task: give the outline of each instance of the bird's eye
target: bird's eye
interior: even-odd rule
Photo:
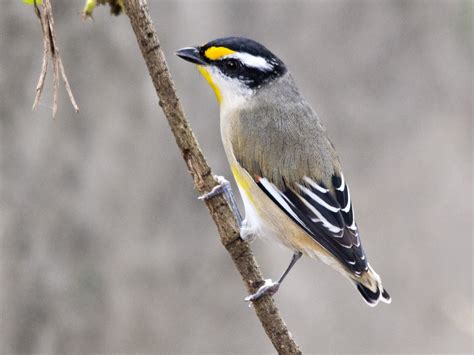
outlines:
[[[236,70],[239,66],[239,62],[238,61],[233,59],[230,59],[226,61],[225,64],[226,69],[232,71]]]

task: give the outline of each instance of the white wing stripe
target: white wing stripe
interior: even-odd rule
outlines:
[[[281,206],[285,211],[286,211],[296,220],[303,226],[307,228],[303,222],[301,220],[295,213],[288,204],[282,197],[277,188],[265,178],[263,178],[259,180],[259,181],[272,196]]]
[[[288,203],[292,206],[294,207],[294,203],[290,200],[289,201],[288,197],[283,194],[280,193],[280,194],[286,201]]]
[[[351,200],[350,191],[348,187],[347,188],[347,194],[348,198],[346,206],[341,210],[346,213],[349,212],[351,205]]]
[[[300,195],[298,195],[298,196],[303,203],[318,217],[326,228],[333,233],[337,234],[341,233],[342,229],[335,226],[328,221],[327,220],[315,207]]]
[[[352,246],[352,242],[350,245],[346,245],[341,243],[338,243],[339,245],[347,249],[351,249],[353,245]]]
[[[312,199],[316,202],[330,211],[336,213],[340,211],[340,208],[332,206],[327,203],[318,196],[315,194],[310,190],[304,186],[299,184],[298,183],[298,187],[303,191]]]
[[[306,176],[302,179],[304,179],[304,181],[311,185],[311,186],[317,190],[322,193],[327,193],[329,190],[325,188],[322,187],[315,182],[310,178]]]
[[[343,174],[341,172],[341,185],[338,187],[335,188],[340,191],[344,191],[345,186],[345,182]]]
[[[348,226],[346,227],[354,231],[357,231],[357,228],[355,224],[355,220],[353,217],[353,221],[351,225],[352,226]]]

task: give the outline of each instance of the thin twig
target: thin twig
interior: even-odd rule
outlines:
[[[47,31],[46,21],[44,21],[40,11],[35,0],[34,3],[35,12],[39,20],[41,27],[43,35],[43,53],[41,71],[37,86],[36,87],[36,92],[34,101],[32,109],[34,111],[38,105],[43,91],[45,79],[47,71],[48,63],[48,53],[50,46],[49,41],[49,37],[50,36],[46,35]]]
[[[156,32],[150,17],[146,0],[125,0],[124,5],[137,39],[143,57],[146,63],[156,91],[159,97],[159,103],[162,108],[189,170],[193,178],[195,187],[200,193],[208,192],[216,185],[210,168],[203,155],[186,118],[179,100]],[[231,256],[246,285],[248,292],[253,292],[263,284],[261,273],[248,244],[240,238],[238,229],[231,210],[222,194],[205,202],[218,229],[221,241]],[[257,315],[265,331],[278,353],[283,354],[301,354],[300,349],[294,341],[277,308],[271,296],[266,295],[253,304]]]
[[[53,67],[53,117],[55,117],[57,110],[57,106],[59,86],[59,75],[60,71],[66,89],[72,105],[76,112],[78,112],[79,108],[72,93],[64,68],[56,41],[54,26],[54,22],[50,0],[43,0],[42,12],[38,7],[35,0],[34,3],[35,12],[39,19],[42,28],[44,49],[43,54],[42,66],[40,75],[36,90],[35,101],[34,99],[33,110],[37,108],[39,102],[43,91],[45,79],[47,73],[48,61],[48,53],[51,53],[51,59]]]
[[[61,74],[64,84],[72,105],[76,112],[80,112],[76,102],[71,90],[64,68],[61,57],[59,53],[59,48],[57,44],[55,32],[54,19],[52,13],[52,9],[51,5],[50,0],[44,0],[44,4],[45,3],[48,10],[49,27],[50,31],[50,35],[54,49],[55,58],[52,60],[56,59],[56,68],[55,72],[56,78],[59,86],[59,71],[61,71]]]
[[[53,117],[56,117],[59,86],[59,72],[58,57],[58,53],[54,51],[52,51],[53,72]],[[53,47],[51,48],[54,48],[54,44]]]
[[[62,60],[59,56],[59,66],[63,80],[64,84],[72,105],[73,106],[75,111],[78,112],[79,112],[79,108],[76,102],[74,97],[69,83],[67,78],[63,64]]]

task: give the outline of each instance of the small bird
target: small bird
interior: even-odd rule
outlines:
[[[294,252],[289,266],[276,283],[269,279],[253,294],[245,299],[250,302],[254,302],[266,294],[274,294],[295,263],[303,255],[319,259],[335,269],[352,281],[368,305],[375,306],[380,301],[390,304],[390,296],[382,285],[381,279],[369,264],[360,239],[359,230],[355,220],[350,192],[343,174],[339,158],[318,116],[300,93],[292,76],[283,62],[265,47],[255,41],[240,37],[227,37],[213,40],[202,46],[184,48],[177,51],[177,56],[196,65],[214,91],[220,106],[220,128],[224,148],[245,207],[245,220],[241,218],[228,182],[223,177],[216,177],[220,185],[202,198],[211,198],[219,193],[225,193],[229,201],[239,224],[242,240],[252,240],[254,236],[269,238],[280,243]]]

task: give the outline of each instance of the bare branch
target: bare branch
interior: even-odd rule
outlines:
[[[72,105],[77,113],[78,111],[79,113],[79,108],[76,102],[74,97],[69,83],[67,78],[63,64],[62,60],[59,56],[59,67],[64,84]]]
[[[53,117],[56,117],[59,86],[59,69],[57,53],[53,52],[52,51],[53,71]]]
[[[124,4],[140,48],[159,98],[159,103],[162,108],[189,170],[193,178],[195,187],[200,193],[210,191],[216,184],[212,176],[211,170],[202,153],[186,118],[176,93],[157,34],[151,20],[146,0],[125,0]],[[241,239],[232,213],[224,197],[222,195],[206,201],[206,205],[218,229],[221,241],[231,256],[246,285],[248,292],[253,292],[263,284],[262,276],[248,244]],[[254,303],[256,313],[266,333],[272,342],[279,354],[301,354],[300,349],[294,341],[283,320],[271,296],[266,295]]]
[[[42,30],[43,36],[43,52],[41,72],[36,89],[36,93],[32,109],[34,111],[39,103],[44,86],[45,79],[47,71],[48,63],[48,53],[50,46],[49,40],[49,36],[44,34],[48,32],[47,27],[47,22],[43,20],[41,13],[35,1],[34,4],[35,12],[39,20]]]
[[[50,0],[43,0],[42,12],[34,1],[35,12],[39,19],[42,28],[43,38],[43,45],[44,47],[41,71],[36,90],[35,99],[33,105],[33,111],[37,108],[43,91],[45,79],[47,73],[48,61],[48,53],[51,53],[51,59],[53,67],[53,116],[54,118],[57,111],[57,105],[59,86],[59,73],[61,73],[70,101],[76,112],[80,111],[71,90],[62,62],[56,40],[54,26],[54,22]]]

